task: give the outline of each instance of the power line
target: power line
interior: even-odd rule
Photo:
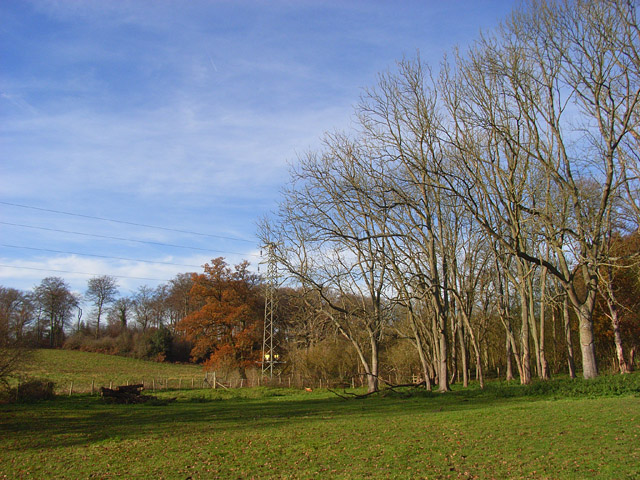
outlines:
[[[235,252],[188,246],[150,241],[131,239],[126,238],[80,232],[70,231],[37,226],[5,222],[0,222],[0,224],[47,231],[51,231],[61,233],[65,233],[90,237],[132,242],[153,245],[201,251],[239,255],[245,255],[258,257],[259,255],[255,254]]]
[[[0,244],[0,246],[10,248],[23,249],[46,252],[66,254],[90,257],[131,261],[154,264],[200,268],[202,265],[179,264],[179,263],[156,261],[147,260],[132,258],[108,256],[104,255],[83,253],[57,250],[41,248],[21,246],[5,244]]]
[[[41,268],[21,266],[14,266],[10,265],[0,264],[0,267],[17,269],[28,270],[42,271],[60,273],[65,273],[82,275],[93,276],[99,276],[95,273],[80,272],[65,270],[52,269],[46,268]],[[121,275],[117,275],[108,275],[113,277],[140,280],[145,280],[165,282],[170,280],[164,279],[151,278],[141,277],[136,277]]]
[[[217,235],[185,230],[140,223],[126,221],[108,218],[75,213],[58,210],[44,208],[18,204],[10,202],[0,201],[0,204],[11,206],[53,213],[90,219],[110,222],[134,226],[138,226],[143,227],[188,234],[206,237],[251,243],[256,243],[253,241],[237,237]]]

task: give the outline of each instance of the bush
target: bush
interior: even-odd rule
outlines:
[[[340,340],[336,341],[332,340],[326,340],[306,349],[297,349],[289,351],[289,360],[292,367],[293,371],[298,373],[305,379],[315,381],[321,379],[338,379],[347,382],[358,372],[359,363],[354,351],[345,341]]]
[[[190,362],[191,343],[173,335],[165,326],[158,329],[153,328],[143,332],[134,332],[127,330],[122,330],[114,336],[109,334],[96,339],[93,333],[87,333],[79,332],[67,338],[63,345],[64,349],[133,357],[140,359],[148,359],[159,361]]]
[[[10,379],[15,377],[17,372],[22,364],[28,357],[30,353],[30,350],[17,346],[11,346],[11,347],[0,344],[0,387],[8,388]]]
[[[174,336],[172,340],[171,349],[169,360],[175,362],[189,363],[191,359],[191,351],[193,347],[192,343],[178,336]]]
[[[130,335],[124,333],[116,337],[105,336],[97,339],[91,334],[77,333],[66,339],[63,345],[64,349],[74,350],[115,355],[127,355],[130,351]]]
[[[227,344],[217,349],[204,363],[205,370],[210,371],[215,371],[220,378],[230,382],[233,380],[239,380],[241,376],[238,362],[236,358],[235,352],[232,346]]]
[[[591,398],[634,394],[640,395],[640,371],[629,374],[621,374],[601,375],[594,379],[586,379],[553,378],[547,381],[535,380],[529,385],[521,385],[516,382],[490,382],[486,384],[483,393],[493,395],[498,398],[527,397],[550,398]],[[483,394],[479,391],[475,391],[478,395]]]
[[[417,350],[410,340],[402,339],[394,342],[381,351],[380,356],[381,374],[397,383],[409,383],[413,381],[413,375],[423,376],[422,368]]]
[[[173,337],[172,333],[165,327],[161,327],[151,332],[149,339],[149,352],[148,354],[149,358],[159,358],[166,359],[171,353]]]
[[[48,380],[40,379],[33,379],[18,385],[6,391],[2,398],[6,402],[29,402],[52,399],[55,395],[54,391],[55,385],[54,383]]]

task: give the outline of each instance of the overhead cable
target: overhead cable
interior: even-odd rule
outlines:
[[[21,246],[6,244],[0,244],[0,246],[9,248],[24,249],[30,250],[65,254],[108,259],[112,259],[130,261],[154,264],[200,268],[203,265],[196,265],[175,263],[171,262],[155,261],[132,258],[109,256],[104,255],[83,253],[50,249],[31,247]]]
[[[97,238],[101,238],[122,241],[161,246],[209,252],[221,253],[239,255],[245,255],[258,257],[259,255],[255,254],[235,252],[189,246],[150,241],[133,239],[103,235],[57,229],[7,222],[0,222],[0,224],[47,231],[92,237]]]
[[[100,275],[95,273],[79,272],[66,270],[62,270],[46,268],[41,268],[21,266],[17,266],[2,264],[0,264],[0,267],[9,268],[28,270],[42,271],[60,273],[65,273],[82,275],[93,276],[97,276]],[[127,276],[123,275],[109,274],[109,276],[119,278],[133,279],[138,280],[146,280],[164,282],[170,281],[166,279]]]
[[[210,234],[192,231],[139,223],[114,219],[103,217],[81,214],[46,208],[37,207],[19,204],[10,202],[0,201],[0,204],[10,206],[23,208],[47,212],[97,220],[142,227],[188,234],[206,237],[224,239],[228,240],[245,242],[254,244],[255,241],[237,237]]]

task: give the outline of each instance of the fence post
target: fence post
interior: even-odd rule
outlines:
[[[216,377],[216,373],[214,370],[213,375],[213,389],[216,389],[216,385],[217,381]]]
[[[72,394],[73,386],[73,381],[71,381],[69,389],[69,396],[73,395]]]
[[[155,393],[155,378],[153,378],[152,381],[152,388]]]
[[[92,379],[91,388],[91,395],[94,395],[94,389],[95,381],[96,380]]]

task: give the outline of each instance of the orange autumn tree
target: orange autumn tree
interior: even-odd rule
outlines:
[[[182,319],[177,326],[193,344],[191,355],[194,360],[204,362],[206,368],[225,370],[238,369],[243,376],[246,368],[257,363],[260,357],[263,323],[263,314],[264,304],[260,292],[258,276],[248,271],[249,262],[244,261],[231,269],[223,258],[219,257],[204,265],[204,274],[192,274],[193,284],[190,293],[197,310]]]

